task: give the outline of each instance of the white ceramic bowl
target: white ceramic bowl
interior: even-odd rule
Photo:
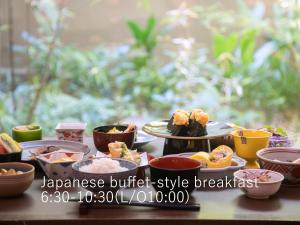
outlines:
[[[63,150],[58,150],[60,151],[50,152],[52,153],[43,154],[37,157],[37,159],[40,165],[44,171],[48,178],[55,179],[55,180],[60,179],[64,180],[68,179],[72,179],[73,175],[72,164],[83,159],[84,153],[82,152],[75,152]],[[54,161],[62,158],[63,157],[69,157],[73,159],[73,161],[63,162],[56,162]]]
[[[279,189],[284,178],[284,176],[280,173],[269,170],[259,169],[243,169],[245,170],[241,170],[234,172],[234,177],[237,182],[238,187],[250,198],[259,199],[266,199],[275,194]],[[264,172],[268,171],[268,175],[272,176],[271,177],[269,181],[265,182],[249,180],[250,179],[245,179],[244,176],[245,172]]]
[[[102,157],[98,158],[85,160],[80,161],[72,165],[73,173],[74,178],[77,179],[82,182],[83,181],[88,181],[89,183],[92,181],[98,183],[99,180],[102,180],[104,183],[103,188],[102,186],[94,185],[88,185],[83,188],[87,188],[86,189],[95,193],[99,193],[101,191],[117,191],[119,188],[119,186],[112,187],[111,182],[111,181],[115,181],[123,183],[130,177],[132,177],[136,176],[137,172],[137,164],[132,161],[127,160],[119,158],[113,158],[113,160],[118,161],[119,161],[121,167],[126,167],[128,170],[120,172],[108,173],[100,173],[84,172],[79,169],[83,166],[85,166],[90,164],[95,160],[102,158]]]

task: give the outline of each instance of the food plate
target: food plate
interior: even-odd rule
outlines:
[[[157,138],[153,136],[148,134],[143,131],[139,131],[141,130],[137,131],[137,138],[135,142],[134,141],[133,149],[142,147],[143,146],[155,140]]]
[[[79,152],[83,152],[85,156],[86,155],[88,154],[90,150],[89,150],[88,146],[78,142],[67,141],[59,140],[40,140],[36,141],[24,142],[20,143],[22,150],[22,161],[35,161],[37,160],[32,160],[32,156],[37,153],[38,153],[39,149],[45,147],[50,147],[57,148],[57,150],[62,149],[64,149],[70,151]]]
[[[200,168],[199,179],[203,180],[208,179],[206,180],[212,179],[214,180],[223,179],[227,177],[227,179],[229,179],[233,178],[233,174],[234,172],[244,168],[245,164],[246,166],[246,161],[243,159],[235,155],[233,155],[232,162],[231,166],[222,168]],[[190,153],[186,153],[178,154],[181,156],[185,157],[189,157],[195,154],[194,152],[188,152]]]
[[[171,139],[192,140],[202,140],[213,139],[226,136],[230,134],[230,133],[235,129],[225,123],[223,123],[215,121],[209,121],[206,126],[208,135],[196,137],[176,136],[172,135],[168,129],[167,130],[167,125],[169,120],[163,120],[161,121],[155,121],[148,123],[143,126],[143,131],[151,135],[159,137]]]
[[[141,160],[140,165],[137,166],[140,168],[147,168],[149,165],[149,161],[154,158],[153,156],[145,152],[139,152],[140,154]],[[109,152],[102,153],[104,152],[97,151],[95,158],[96,156],[96,158],[103,157],[107,157],[109,154]]]

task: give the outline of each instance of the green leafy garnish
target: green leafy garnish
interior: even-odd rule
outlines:
[[[276,129],[276,133],[281,135],[282,136],[287,136],[287,133],[283,128],[279,127]]]
[[[285,137],[287,136],[287,132],[281,127],[278,127],[276,128],[270,125],[266,125],[262,128],[268,129],[266,130],[276,135],[284,136]]]

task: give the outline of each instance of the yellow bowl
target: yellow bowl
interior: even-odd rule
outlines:
[[[237,155],[244,159],[248,161],[247,165],[245,166],[248,168],[255,168],[259,167],[257,163],[255,162],[257,159],[256,152],[259,150],[267,147],[269,143],[269,138],[273,135],[269,132],[264,131],[247,129],[242,129],[244,130],[236,130],[232,132],[232,134],[236,151]],[[244,133],[243,134],[242,137],[240,132]]]

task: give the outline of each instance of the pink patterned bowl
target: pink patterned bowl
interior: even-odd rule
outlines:
[[[59,123],[56,128],[56,132],[58,140],[65,140],[70,141],[81,142],[82,144],[83,140],[84,132],[86,128],[87,123]]]
[[[265,148],[258,151],[257,154],[261,168],[270,170],[278,172],[284,175],[285,180],[284,181],[285,183],[292,184],[300,184],[300,163],[293,163],[293,161],[300,158],[300,149],[283,147],[274,147],[272,148]]]
[[[234,173],[234,177],[237,182],[238,186],[249,198],[258,199],[266,199],[273,195],[279,190],[284,177],[283,175],[277,172],[272,171],[263,169],[246,169],[242,170],[239,170]],[[267,179],[269,180],[262,181],[256,178],[261,175],[270,177]]]

